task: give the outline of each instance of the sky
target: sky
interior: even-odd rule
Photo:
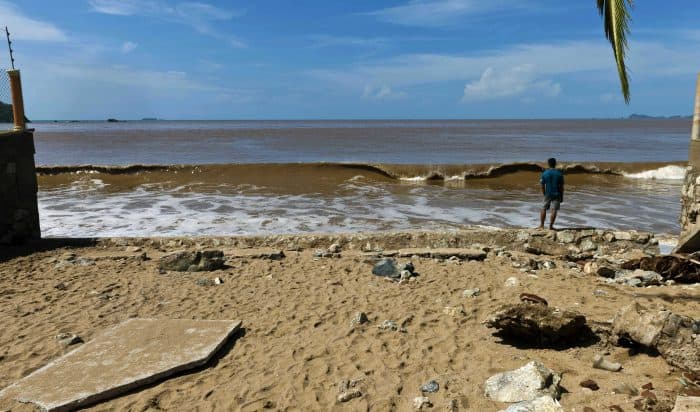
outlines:
[[[691,115],[700,60],[700,4],[697,0],[635,1],[629,56],[632,101],[628,106],[622,100],[612,50],[604,35],[595,0],[364,0],[342,1],[320,0],[193,1],[165,0],[0,0],[0,26],[8,26],[12,35],[16,64],[22,73],[26,111],[31,119],[197,119],[390,119],[567,118],[620,117],[635,113],[658,115]],[[6,51],[0,48],[0,68],[10,66]]]

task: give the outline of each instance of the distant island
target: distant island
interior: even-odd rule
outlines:
[[[632,114],[627,118],[630,119],[638,119],[636,120],[643,119],[692,119],[692,116],[675,115],[669,116],[653,116],[642,114]]]
[[[13,119],[12,106],[1,101],[0,102],[0,123],[13,123]]]

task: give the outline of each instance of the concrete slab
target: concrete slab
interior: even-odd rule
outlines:
[[[205,364],[241,326],[241,321],[145,319],[130,319],[107,330],[92,340],[29,375],[0,392],[0,398],[7,397],[26,403],[32,403],[47,411],[68,411],[106,400],[137,388],[163,379],[174,374]]]
[[[454,256],[462,260],[483,260],[486,256],[486,252],[480,249],[458,248],[439,248],[435,249],[417,248],[411,248],[407,249],[400,249],[398,252],[399,257],[410,257],[415,255],[421,257],[425,257],[443,259],[447,259]]]

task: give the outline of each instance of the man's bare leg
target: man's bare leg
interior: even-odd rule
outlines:
[[[540,216],[540,227],[539,225],[538,229],[544,229],[544,224],[546,216],[546,209],[541,209]]]
[[[550,223],[549,228],[550,230],[554,230],[554,223],[556,219],[557,215],[557,210],[555,209],[553,209],[550,218]],[[545,219],[541,220],[544,221],[544,220]]]

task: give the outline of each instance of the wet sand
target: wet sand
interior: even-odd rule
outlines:
[[[700,289],[684,285],[638,288],[607,284],[600,278],[564,268],[562,260],[513,251],[514,259],[553,260],[558,268],[527,274],[512,266],[512,259],[490,253],[486,260],[457,263],[424,258],[412,260],[419,275],[415,281],[400,285],[375,276],[360,249],[364,247],[388,249],[424,245],[429,241],[450,245],[457,237],[451,233],[343,237],[339,235],[248,238],[233,241],[229,238],[111,239],[83,247],[61,247],[28,254],[0,257],[0,388],[8,385],[64,353],[54,337],[61,332],[74,332],[87,341],[103,330],[131,317],[209,319],[242,319],[245,331],[207,367],[95,406],[89,410],[320,410],[410,410],[422,384],[433,378],[441,384],[438,393],[427,394],[438,411],[456,404],[457,410],[496,411],[506,407],[483,397],[483,383],[492,374],[520,367],[530,360],[538,360],[562,375],[566,392],[560,401],[566,410],[580,411],[585,405],[604,412],[611,404],[633,411],[632,396],[611,394],[612,388],[625,381],[639,388],[650,381],[657,389],[677,391],[679,372],[661,358],[642,354],[632,356],[627,349],[598,342],[562,350],[521,348],[505,344],[480,322],[503,303],[516,303],[521,292],[535,293],[547,299],[551,306],[581,311],[591,323],[609,321],[618,309],[635,300],[648,307],[660,306],[690,317],[700,313]],[[229,258],[227,269],[213,272],[158,274],[157,258],[173,251],[217,247],[229,256],[252,245],[285,249],[286,258],[279,260]],[[363,395],[346,403],[337,403],[339,381],[357,379]],[[480,232],[465,241],[488,245],[514,238],[514,231]],[[624,369],[617,373],[590,368],[593,355],[607,351],[611,360],[622,363]],[[314,258],[313,249],[340,240],[343,247],[341,258]],[[405,326],[406,333],[383,331],[377,327],[387,318]],[[30,411],[33,407],[0,398],[0,410]],[[357,311],[365,311],[370,321],[358,327],[350,324]],[[594,379],[602,388],[594,393],[578,385],[584,379]],[[464,315],[453,316],[443,313],[444,306],[464,305]],[[463,298],[462,290],[477,287],[483,292],[475,298]],[[222,285],[198,286],[196,280],[222,278]],[[519,287],[505,287],[508,277],[517,277]],[[65,263],[71,253],[81,263]],[[151,260],[139,258],[144,251]]]

